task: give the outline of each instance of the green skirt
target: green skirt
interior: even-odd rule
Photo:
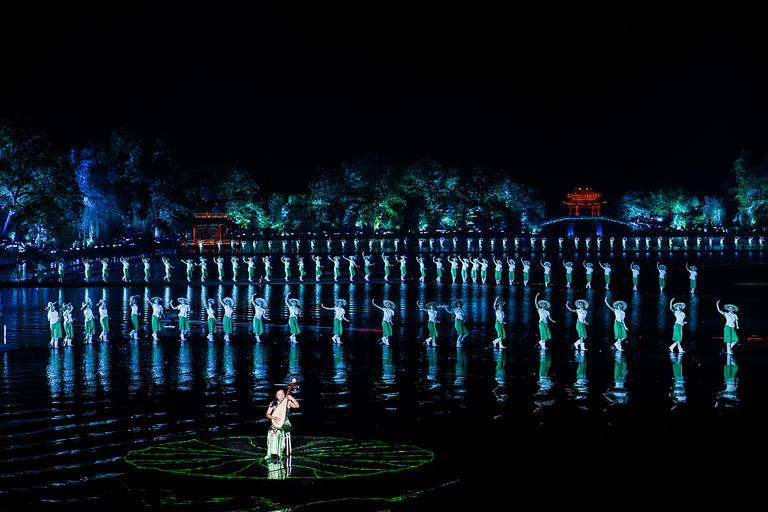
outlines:
[[[253,322],[253,334],[256,335],[260,335],[264,333],[264,328],[262,319],[254,317]]]
[[[626,338],[627,336],[627,332],[622,322],[614,322],[614,335],[617,340]]]
[[[335,335],[339,335],[343,334],[343,329],[341,320],[335,318],[334,320],[333,329],[333,334]]]
[[[675,323],[674,325],[672,341],[682,341],[683,335],[683,327],[680,323]]]
[[[504,327],[502,323],[496,320],[495,324],[495,328],[497,335],[498,338],[505,339],[506,337],[505,331]]]
[[[724,343],[735,343],[739,341],[735,328],[726,326],[724,328]]]
[[[388,337],[393,335],[393,330],[391,322],[385,321],[383,319],[382,323],[383,337]]]
[[[437,339],[438,335],[435,322],[429,320],[427,325],[428,327],[429,336],[434,339]]]
[[[469,332],[465,325],[465,321],[458,319],[456,319],[454,325],[456,331],[458,336],[466,335],[470,334],[469,333]]]
[[[61,326],[60,322],[56,322],[55,324],[51,324],[50,327],[51,337],[54,338],[59,338],[63,337],[62,329]]]
[[[551,339],[551,332],[546,322],[539,322],[538,326],[539,328],[539,332],[541,340],[544,341]]]
[[[295,317],[289,317],[288,323],[289,327],[289,330],[291,334],[298,334],[300,333],[300,329],[297,318]]]
[[[587,337],[586,324],[582,322],[578,321],[577,321],[576,325],[576,329],[578,337],[583,339]]]
[[[229,316],[224,316],[223,321],[223,330],[225,334],[232,334],[233,332],[233,325],[232,318]]]

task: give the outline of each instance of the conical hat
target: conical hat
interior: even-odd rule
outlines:
[[[729,308],[733,308],[733,312],[735,312],[739,311],[739,308],[736,306],[732,304],[725,304],[724,307],[724,309],[728,310]]]
[[[551,304],[547,301],[543,299],[542,299],[537,302],[538,307],[541,308],[545,309],[549,309],[551,308]]]
[[[334,304],[338,306],[343,307],[347,305],[347,301],[344,299],[336,299],[334,302]]]
[[[578,299],[574,303],[576,307],[581,307],[584,309],[588,309],[589,305],[589,304],[586,300],[582,299]]]
[[[384,306],[393,309],[395,308],[395,304],[393,301],[389,300],[384,300],[383,303]]]
[[[626,310],[627,306],[627,303],[624,301],[618,300],[613,303],[613,308],[616,309]]]

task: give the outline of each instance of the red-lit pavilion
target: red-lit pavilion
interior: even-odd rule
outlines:
[[[603,195],[590,188],[578,188],[566,195],[570,200],[563,203],[569,207],[569,216],[580,216],[580,210],[589,209],[591,216],[600,216],[600,208],[605,202],[598,199]]]

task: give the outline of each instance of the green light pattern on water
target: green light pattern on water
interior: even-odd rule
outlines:
[[[127,462],[137,468],[201,477],[262,480],[275,479],[275,475],[286,471],[285,464],[265,460],[266,449],[258,444],[255,437],[217,438],[209,442],[194,439],[167,443],[130,452],[125,458]],[[293,446],[288,479],[335,479],[366,476],[416,468],[433,461],[433,453],[415,446],[389,442],[333,438],[324,438]],[[239,446],[220,446],[216,443],[234,444]]]

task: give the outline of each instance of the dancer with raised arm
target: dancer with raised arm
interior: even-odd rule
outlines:
[[[180,341],[186,341],[186,336],[190,330],[189,317],[190,307],[189,300],[185,298],[177,298],[178,306],[174,306],[172,299],[169,306],[178,311],[178,319],[179,325]]]
[[[260,336],[265,332],[264,324],[263,323],[264,319],[270,320],[266,313],[266,307],[267,303],[265,299],[254,294],[251,298],[251,302],[254,308],[254,314],[252,326],[252,330],[254,335],[254,340],[257,342],[261,342]]]
[[[84,314],[84,344],[91,344],[93,336],[95,333],[95,318],[92,311],[92,305],[90,299],[86,298],[86,299],[82,304],[81,309]]]
[[[633,289],[635,292],[637,289],[640,270],[640,269],[639,265],[638,265],[633,262],[632,262],[630,266],[631,271],[632,275]]]
[[[593,264],[590,262],[583,262],[583,265],[586,271],[586,289],[591,289],[591,284],[593,273]]]
[[[443,306],[447,312],[454,314],[454,327],[457,333],[456,348],[462,348],[462,343],[470,333],[467,328],[465,322],[466,313],[464,309],[464,302],[461,300],[455,300],[451,307],[447,305]]]
[[[162,328],[161,322],[163,314],[163,300],[159,297],[154,297],[150,299],[150,305],[153,311],[151,319],[151,323],[152,337],[154,341],[158,341],[158,334]]]
[[[222,322],[225,342],[230,342],[230,336],[234,331],[233,317],[235,301],[230,297],[226,297],[224,298],[219,298],[219,302],[223,308],[224,313]]]
[[[605,288],[607,290],[609,289],[611,272],[611,266],[609,263],[603,264],[600,262],[598,262],[604,272]]]
[[[342,344],[341,337],[343,333],[343,328],[342,321],[351,322],[345,315],[345,307],[347,303],[345,299],[335,299],[333,307],[326,307],[321,302],[321,308],[327,310],[334,311],[334,316],[332,340],[334,344]]]
[[[657,263],[658,279],[660,290],[660,292],[663,292],[665,286],[666,276],[667,267],[665,265]]]
[[[504,320],[505,314],[503,309],[505,302],[496,297],[493,306],[495,317],[495,328],[497,336],[492,342],[493,349],[504,349],[505,347],[502,343],[506,336],[504,325]]]
[[[215,309],[216,301],[212,298],[208,298],[206,302],[206,318],[208,330],[207,339],[209,341],[213,341],[216,330],[216,313]]]
[[[611,307],[606,297],[604,300],[608,308],[613,312],[615,317],[614,324],[614,336],[616,340],[612,347],[614,349],[620,352],[623,351],[622,343],[626,339],[628,330],[625,322],[627,303],[620,300],[615,301]]]
[[[716,307],[719,313],[725,317],[726,323],[724,327],[724,341],[727,354],[733,354],[733,348],[739,340],[736,331],[739,327],[738,317],[736,314],[739,308],[732,304],[725,304],[724,309],[720,309],[720,300],[717,300]]]
[[[681,302],[677,303],[674,303],[674,297],[670,301],[670,309],[675,317],[675,323],[673,329],[673,338],[672,336],[673,343],[669,348],[669,352],[674,352],[675,348],[680,353],[684,352],[682,345],[683,333],[683,325],[686,324],[685,319],[686,315],[683,311],[687,305]]]
[[[128,304],[130,309],[130,317],[133,328],[128,335],[133,339],[138,339],[139,325],[139,317],[140,315],[137,300],[139,297],[138,295],[134,295],[129,298]]]
[[[59,348],[59,340],[63,335],[60,320],[60,316],[56,309],[56,306],[54,302],[48,302],[45,310],[48,321],[51,338],[49,344],[49,348]]]
[[[298,341],[296,337],[300,332],[300,326],[299,328],[298,318],[300,315],[300,309],[301,301],[296,298],[290,298],[289,294],[285,299],[285,303],[289,314],[288,323],[290,335],[288,340],[292,343],[297,343]]]
[[[696,288],[697,282],[697,274],[698,270],[696,266],[691,265],[689,266],[686,262],[686,269],[689,273],[689,278],[690,290],[691,294],[694,294]]]
[[[540,349],[545,350],[547,349],[546,343],[551,337],[551,332],[548,325],[549,322],[556,323],[551,317],[549,310],[550,310],[551,306],[549,302],[543,299],[540,301],[538,292],[535,297],[534,302],[538,314],[539,320],[538,324],[540,339],[538,343]]]
[[[564,261],[563,264],[565,268],[566,276],[566,288],[570,288],[572,283],[573,271],[573,263],[569,261]]]
[[[427,324],[429,336],[426,339],[424,343],[428,346],[436,346],[436,342],[438,335],[436,327],[436,323],[440,323],[437,319],[437,307],[444,307],[443,305],[439,306],[434,302],[429,302],[422,306],[420,302],[417,302],[418,308],[428,314],[428,320]]]
[[[575,300],[575,309],[572,309],[566,301],[566,308],[570,311],[576,313],[577,317],[576,328],[578,338],[573,347],[577,350],[582,351],[586,350],[585,341],[587,336],[586,325],[589,323],[586,321],[587,315],[587,311],[589,304],[586,300],[582,299]]]
[[[376,305],[372,298],[372,304],[383,312],[382,323],[382,338],[379,340],[382,345],[389,345],[389,338],[393,333],[393,320],[395,304],[390,300],[384,300],[382,306]]]

